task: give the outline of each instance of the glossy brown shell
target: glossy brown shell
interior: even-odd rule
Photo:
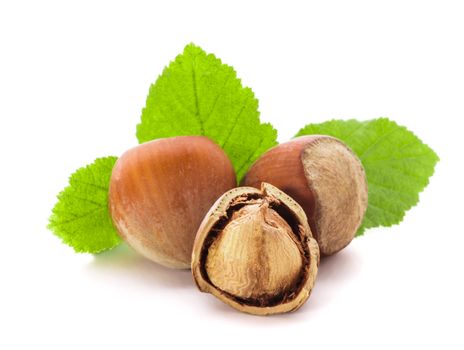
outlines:
[[[306,213],[312,232],[318,243],[322,254],[329,255],[336,253],[349,244],[354,237],[361,223],[367,207],[368,198],[367,181],[362,164],[353,152],[341,141],[333,137],[320,135],[312,135],[299,137],[275,147],[263,154],[251,167],[242,181],[243,185],[259,188],[263,181],[272,184],[288,194],[300,204]]]
[[[236,186],[236,179],[232,164],[222,149],[208,138],[201,136],[182,136],[171,138],[161,139],[142,144],[126,152],[118,159],[112,173],[109,192],[109,202],[112,219],[121,237],[134,249],[149,259],[169,267],[180,268],[189,268],[193,243],[196,232],[205,214],[218,197],[226,191]]]

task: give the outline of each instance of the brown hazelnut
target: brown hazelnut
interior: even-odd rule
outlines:
[[[354,237],[362,221],[367,205],[368,195],[366,177],[362,164],[352,151],[338,139],[328,136],[312,135],[299,137],[275,147],[266,152],[250,168],[243,181],[243,185],[259,188],[262,182],[266,182],[278,187],[298,202],[302,207],[307,215],[312,232],[319,245],[322,255],[334,254],[349,244]]]
[[[316,242],[312,237],[304,211],[293,199],[272,185],[263,183],[261,190],[249,187],[241,187],[230,190],[218,199],[206,215],[199,229],[195,240],[192,257],[192,272],[197,285],[201,291],[210,293],[231,306],[241,311],[258,315],[263,315],[288,312],[298,309],[309,297],[317,274],[319,259],[319,250]]]
[[[201,136],[181,136],[172,138],[161,139],[142,144],[124,153],[117,161],[112,173],[109,191],[109,205],[113,222],[122,238],[135,250],[149,259],[169,267],[178,268],[190,268],[192,248],[196,232],[205,214],[218,197],[228,190],[236,186],[236,178],[232,164],[222,149],[208,138]]]

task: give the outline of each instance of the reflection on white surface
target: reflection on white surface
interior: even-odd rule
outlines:
[[[95,256],[93,260],[86,265],[86,273],[99,280],[106,280],[111,284],[120,284],[128,288],[152,290],[155,295],[161,290],[174,292],[179,288],[190,289],[191,297],[205,303],[205,312],[223,314],[230,318],[240,320],[240,322],[254,322],[254,317],[242,314],[208,294],[200,293],[195,286],[190,270],[177,270],[164,267],[141,256],[124,243],[112,250]],[[307,302],[297,312],[265,318],[265,324],[280,322],[283,318],[287,322],[300,321],[304,318],[309,318],[316,309],[320,311],[342,292],[344,284],[352,280],[361,268],[361,260],[356,251],[348,247],[337,254],[322,258],[320,263],[317,280],[311,296]]]
[[[178,270],[167,268],[149,260],[138,254],[125,244],[124,243],[112,250],[94,256],[94,259],[87,266],[88,272],[96,276],[102,277],[109,274],[123,283],[130,283],[135,287],[139,286],[152,288],[156,291],[156,288],[190,288],[194,287],[193,278],[189,270]]]

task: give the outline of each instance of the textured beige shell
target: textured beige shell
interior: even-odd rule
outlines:
[[[312,237],[304,211],[293,199],[275,187],[264,182],[260,190],[250,187],[241,187],[230,190],[220,197],[208,212],[200,226],[194,244],[192,256],[192,272],[196,283],[201,291],[210,293],[227,304],[240,311],[257,315],[266,315],[293,311],[299,308],[309,297],[316,278],[319,261],[319,249],[316,241]],[[306,280],[302,282],[302,287],[297,294],[293,298],[275,306],[267,306],[263,307],[250,305],[240,302],[231,297],[215,286],[211,284],[203,274],[201,257],[204,245],[212,229],[216,223],[227,215],[227,210],[232,202],[242,195],[261,194],[276,198],[287,206],[298,220],[298,223],[302,228],[309,253],[309,269],[306,275]]]
[[[331,137],[322,137],[306,145],[302,152],[301,159],[306,178],[315,198],[315,217],[314,224],[318,233],[317,240],[322,252],[328,256],[341,250],[351,242],[362,222],[368,203],[368,195],[367,182],[363,166],[352,150],[339,140]]]

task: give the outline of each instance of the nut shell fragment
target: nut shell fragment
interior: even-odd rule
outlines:
[[[264,315],[288,312],[298,309],[309,297],[316,277],[319,260],[319,248],[312,236],[304,211],[295,201],[274,186],[264,183],[261,190],[249,187],[241,187],[230,190],[217,200],[203,220],[195,239],[192,257],[192,272],[199,289],[204,292],[208,292],[240,311],[258,315]]]

